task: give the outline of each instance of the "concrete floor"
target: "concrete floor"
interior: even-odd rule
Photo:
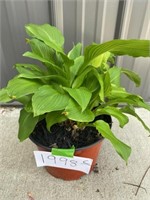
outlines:
[[[123,184],[128,183],[139,185],[142,177],[146,170],[150,165],[150,138],[145,130],[139,122],[138,124],[136,118],[130,117],[130,124],[126,125],[123,129],[119,129],[117,120],[113,120],[113,131],[122,139],[127,143],[132,146],[132,154],[129,160],[128,166],[126,166],[124,161],[116,154],[111,145],[107,140],[104,140],[102,149],[98,159],[98,163],[99,173],[92,173],[83,177],[77,181],[65,181],[54,178],[47,173],[44,168],[37,168],[34,161],[33,150],[36,150],[36,147],[29,139],[22,143],[18,142],[17,135],[18,124],[17,122],[19,113],[19,109],[13,108],[0,108],[0,135],[1,141],[0,150],[1,154],[0,173],[0,199],[3,200],[74,200],[150,200],[150,169],[147,173],[143,181],[141,186],[147,190],[140,188],[136,197],[135,194],[137,187],[132,185]],[[143,118],[146,123],[150,125],[150,113],[141,109],[137,109],[137,111]]]

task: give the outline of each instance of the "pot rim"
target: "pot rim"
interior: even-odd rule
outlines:
[[[47,150],[51,152],[51,149],[53,148],[47,147],[41,144],[35,140],[33,139],[32,135],[32,133],[29,137],[30,140],[35,144],[40,147],[45,148],[43,149]],[[99,140],[89,145],[75,149],[75,151],[79,151],[93,146],[100,142],[101,142],[105,139],[104,138],[100,138]]]

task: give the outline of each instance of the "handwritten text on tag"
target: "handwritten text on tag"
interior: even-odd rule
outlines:
[[[58,156],[53,155],[49,152],[43,151],[34,151],[35,160],[36,160],[37,167],[48,166],[61,168],[68,169],[70,169],[85,172],[87,174],[89,173],[93,160],[89,158],[79,157],[75,156],[72,158],[68,157]]]

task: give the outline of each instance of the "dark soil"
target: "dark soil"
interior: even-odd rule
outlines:
[[[83,129],[75,129],[75,132],[73,127],[76,125],[75,122],[71,121],[66,121],[65,123],[57,124],[56,124],[52,126],[50,131],[47,130],[45,120],[41,120],[36,126],[33,132],[30,137],[30,139],[36,143],[37,145],[39,144],[43,146],[51,148],[55,147],[62,148],[71,148],[74,144],[75,148],[78,148],[86,146],[87,146],[103,138],[98,132],[95,127],[86,127]],[[94,121],[99,120],[97,119],[102,119],[107,122],[110,126],[111,128],[111,120],[110,116],[104,115],[102,116],[100,116],[96,117]]]

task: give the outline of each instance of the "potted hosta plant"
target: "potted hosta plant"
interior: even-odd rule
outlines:
[[[135,111],[133,107],[141,107],[150,110],[150,105],[144,102],[143,97],[128,92],[121,86],[120,81],[121,75],[124,74],[139,87],[140,79],[137,74],[122,67],[115,66],[115,56],[126,55],[136,57],[149,57],[149,40],[114,40],[99,44],[94,43],[88,46],[84,49],[82,55],[82,43],[75,45],[69,53],[65,53],[63,48],[64,42],[64,38],[60,31],[56,28],[47,24],[42,25],[30,24],[25,25],[26,32],[31,38],[26,40],[32,50],[23,54],[23,56],[40,61],[39,65],[31,64],[17,64],[14,66],[18,73],[14,78],[9,81],[6,87],[0,90],[0,102],[4,102],[17,101],[22,103],[23,107],[20,112],[18,137],[21,142],[29,137],[38,146],[39,150],[50,151],[53,149],[75,149],[74,155],[81,157],[85,157],[93,159],[92,170],[95,164],[103,138],[105,138],[109,140],[119,155],[127,162],[131,152],[131,148],[126,144],[118,139],[111,130],[111,116],[115,117],[119,122],[121,129],[129,122],[128,114],[136,117],[143,125],[146,130],[150,132],[149,128]],[[85,173],[77,171],[51,167],[46,168],[53,176],[68,180],[80,178]]]

